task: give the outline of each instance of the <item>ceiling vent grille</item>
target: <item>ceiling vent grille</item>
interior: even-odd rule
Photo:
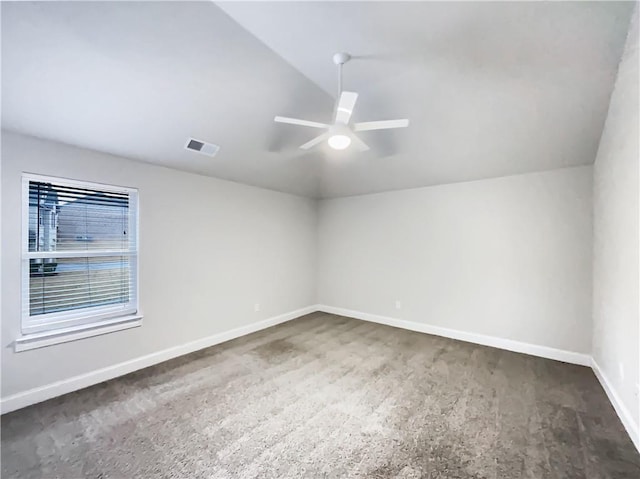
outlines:
[[[214,157],[221,148],[217,145],[192,138],[189,138],[185,145],[185,149],[197,152],[210,157]]]

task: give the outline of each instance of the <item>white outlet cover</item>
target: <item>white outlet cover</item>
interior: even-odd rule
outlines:
[[[397,309],[402,309],[402,302],[400,300],[396,300],[395,303],[396,310]]]
[[[259,312],[260,310],[260,305],[259,303],[255,303],[254,306],[254,310],[255,312]]]
[[[619,371],[620,377],[623,381],[625,376],[624,371],[624,364],[620,362],[619,365]]]

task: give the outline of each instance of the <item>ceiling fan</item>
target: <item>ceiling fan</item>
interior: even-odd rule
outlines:
[[[338,150],[343,150],[347,148],[353,143],[354,147],[360,151],[366,151],[370,148],[353,132],[407,127],[409,123],[408,119],[373,121],[349,124],[358,95],[356,92],[342,91],[342,66],[352,58],[348,53],[336,53],[333,58],[334,63],[338,65],[339,71],[338,87],[339,97],[336,107],[333,124],[329,124],[293,118],[277,116],[273,119],[277,122],[328,130],[300,146],[301,149],[307,150],[326,140],[331,148]]]

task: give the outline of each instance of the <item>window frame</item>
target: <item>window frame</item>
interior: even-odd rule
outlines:
[[[134,188],[117,186],[100,183],[26,173],[22,173],[22,194],[21,263],[21,332],[23,336],[48,334],[49,333],[57,334],[66,331],[74,331],[91,328],[95,328],[103,323],[111,325],[118,319],[129,321],[133,318],[140,318],[139,313],[139,219],[138,190]],[[29,183],[33,181],[56,184],[62,186],[83,188],[112,193],[127,194],[129,199],[128,212],[128,249],[76,250],[46,251],[45,252],[29,251]],[[129,258],[129,269],[130,280],[129,301],[124,304],[90,307],[30,316],[30,258],[62,258],[66,257],[89,258],[102,256],[123,256]]]

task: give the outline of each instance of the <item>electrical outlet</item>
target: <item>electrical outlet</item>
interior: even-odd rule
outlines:
[[[640,383],[636,383],[635,394],[636,396],[640,396]]]
[[[395,308],[399,310],[402,309],[402,304],[400,300],[396,300],[395,303]]]
[[[255,312],[259,312],[261,308],[260,303],[255,303],[254,306],[254,310]]]
[[[624,371],[624,366],[622,362],[619,362],[619,371],[620,379],[624,381],[625,376]]]

